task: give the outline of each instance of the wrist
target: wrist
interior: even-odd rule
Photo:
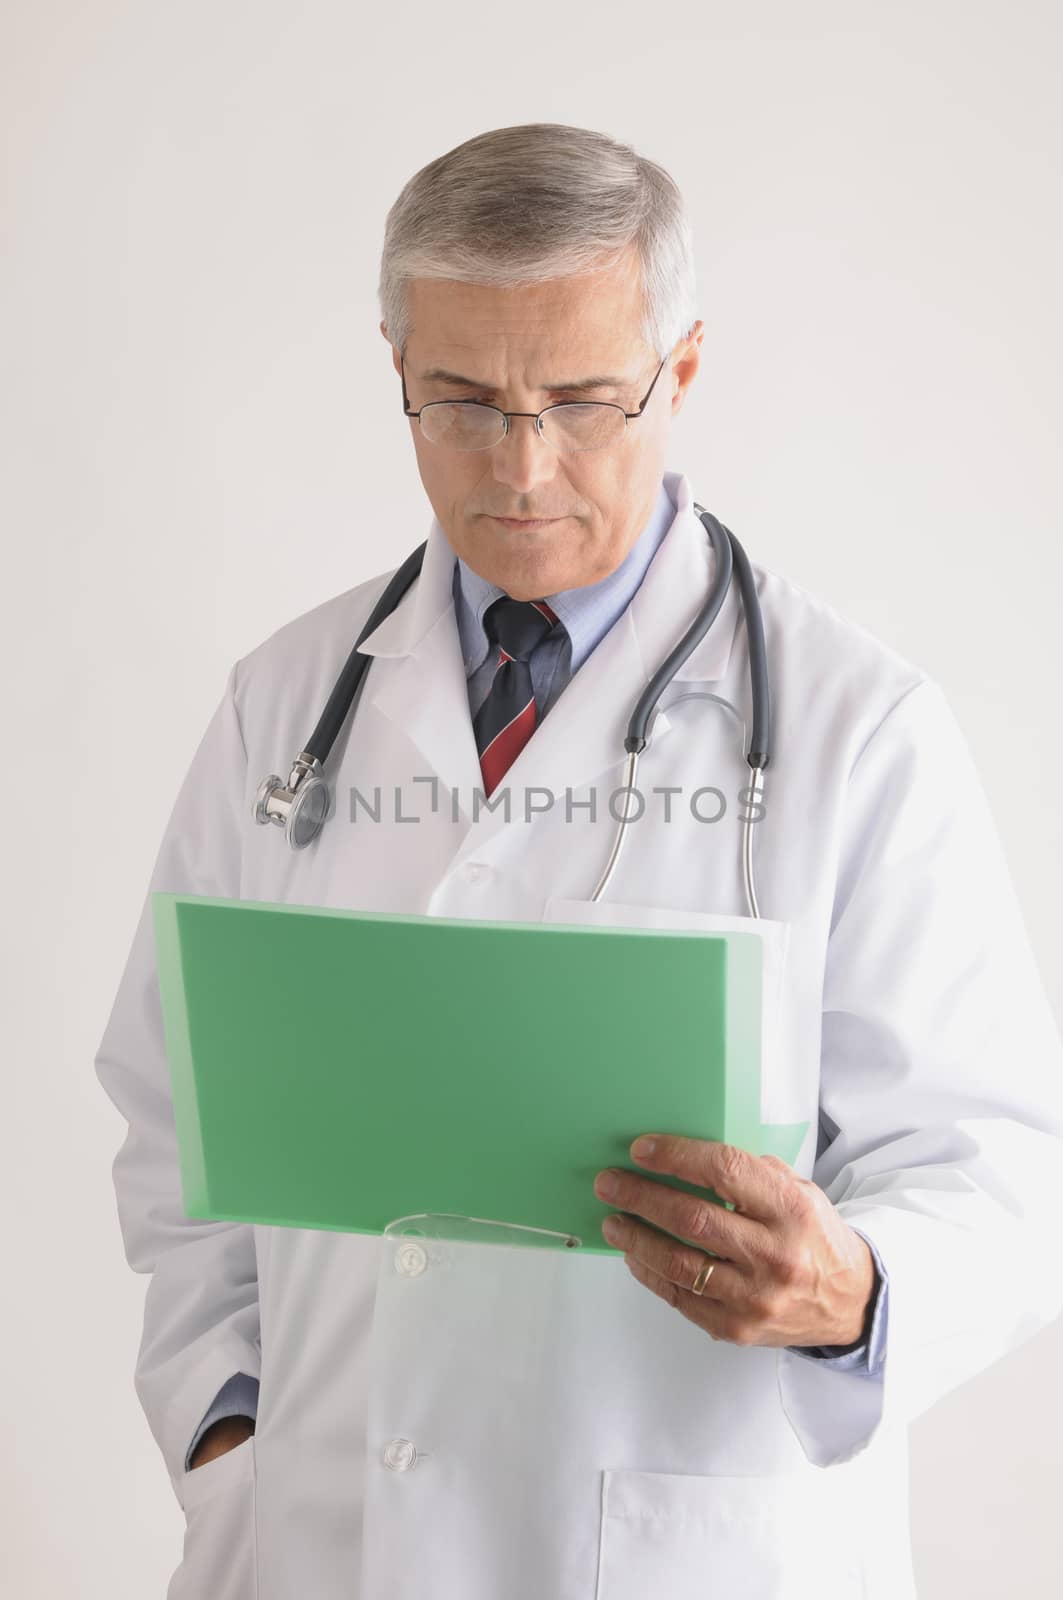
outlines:
[[[235,1415],[218,1419],[202,1435],[190,1460],[189,1470],[193,1470],[242,1443],[255,1432],[255,1419],[244,1415]]]
[[[879,1283],[879,1275],[871,1250],[863,1236],[852,1230],[860,1247],[861,1269],[858,1276],[858,1285],[854,1292],[853,1305],[848,1323],[841,1329],[838,1337],[828,1346],[837,1354],[857,1348],[868,1340]]]

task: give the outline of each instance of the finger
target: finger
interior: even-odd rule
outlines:
[[[750,1263],[762,1259],[772,1248],[767,1229],[761,1223],[725,1210],[706,1196],[693,1195],[664,1183],[621,1169],[608,1169],[612,1182],[607,1193],[600,1193],[600,1184],[596,1181],[595,1190],[608,1204],[640,1217],[679,1238],[732,1260]]]
[[[718,1141],[702,1140],[681,1136],[656,1134],[641,1137],[653,1140],[653,1150],[644,1154],[635,1154],[640,1141],[633,1142],[630,1154],[639,1166],[678,1177],[703,1188],[710,1188],[725,1201],[733,1204],[747,1217],[769,1223],[777,1221],[786,1213],[785,1193],[788,1183],[796,1182],[792,1169],[785,1164],[754,1155],[737,1146]]]
[[[702,1270],[710,1263],[712,1268],[701,1293],[693,1298],[718,1301],[732,1311],[745,1309],[751,1298],[751,1279],[735,1265],[711,1256],[705,1251],[681,1243],[627,1218],[611,1219],[619,1222],[620,1230],[608,1239],[616,1248],[623,1250],[628,1265],[635,1263],[665,1282],[693,1295],[693,1286]]]
[[[708,1334],[713,1340],[733,1340],[736,1328],[743,1326],[732,1312],[719,1301],[714,1300],[707,1295],[698,1296],[657,1273],[636,1258],[626,1259],[627,1268],[635,1279]]]

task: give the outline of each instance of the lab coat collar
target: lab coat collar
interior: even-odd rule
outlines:
[[[622,781],[625,736],[632,709],[645,686],[702,606],[712,581],[716,557],[695,511],[690,483],[681,474],[666,474],[665,482],[676,508],[676,516],[630,605],[579,669],[507,772],[503,785],[512,789],[515,813],[523,811],[522,791],[538,788],[548,791],[558,804],[607,770],[618,766],[617,784]],[[364,654],[390,659],[387,667],[370,668],[366,687],[368,704],[403,729],[443,785],[457,791],[460,808],[469,815],[474,791],[482,788],[452,590],[455,555],[437,519],[432,521],[421,575],[394,611],[361,644]],[[730,661],[741,607],[735,579],[712,627],[676,674],[676,681],[714,682],[725,676]],[[482,809],[469,833],[478,847],[505,822],[502,808],[493,813]],[[666,710],[659,710],[650,730],[654,745],[667,735],[671,725]],[[603,793],[596,803],[603,811],[609,798]]]

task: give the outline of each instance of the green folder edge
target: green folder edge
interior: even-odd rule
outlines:
[[[188,1218],[253,1223],[269,1226],[312,1226],[315,1231],[382,1233],[381,1229],[316,1221],[311,1225],[215,1209],[188,1209],[187,1196],[208,1194],[208,1185],[183,971],[179,909],[181,905],[232,907],[346,920],[445,925],[484,929],[565,930],[582,935],[626,936],[636,934],[723,942],[729,969],[735,970],[741,983],[759,986],[762,980],[762,946],[758,936],[735,931],[716,933],[663,926],[504,921],[499,919],[448,918],[412,913],[389,912],[156,891],[151,895],[160,998],[178,1144],[180,1175]],[[760,1119],[760,1071],[754,1082],[728,1083],[724,1106],[728,1125],[720,1137],[755,1154],[774,1153],[792,1164],[807,1133],[808,1123],[762,1126]],[[760,1062],[761,1020],[759,1006],[743,1015],[729,1008],[727,1017],[728,1055],[732,1044],[752,1045]],[[650,1173],[633,1162],[604,1157],[600,1166],[622,1167],[667,1186],[731,1207],[714,1192],[665,1173]],[[581,1249],[599,1254],[617,1254],[601,1237],[600,1227],[595,1235],[580,1235]],[[617,1208],[590,1195],[604,1217]]]

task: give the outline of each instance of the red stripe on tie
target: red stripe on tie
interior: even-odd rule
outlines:
[[[559,620],[557,615],[545,601],[532,601],[533,606],[552,623],[556,623]]]
[[[530,737],[536,726],[536,704],[533,696],[525,706],[494,738],[481,754],[480,763],[485,795],[489,797],[524,745]]]

